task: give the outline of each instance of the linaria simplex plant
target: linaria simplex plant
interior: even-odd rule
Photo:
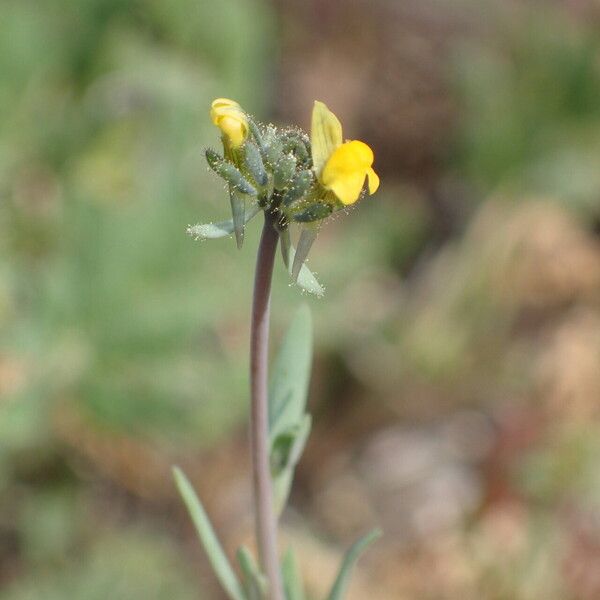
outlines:
[[[373,194],[379,186],[379,179],[372,167],[374,157],[371,148],[361,141],[343,141],[341,123],[324,103],[316,101],[313,108],[310,137],[298,128],[278,128],[256,122],[234,101],[220,97],[213,102],[210,113],[213,122],[221,131],[223,155],[212,149],[206,150],[206,159],[211,169],[226,182],[232,211],[232,220],[188,227],[188,233],[196,239],[214,239],[234,234],[239,249],[243,245],[245,224],[262,211],[265,216],[257,256],[251,324],[250,367],[251,393],[250,425],[256,538],[259,556],[257,562],[247,548],[241,547],[237,555],[241,580],[232,568],[192,487],[180,469],[174,468],[175,480],[218,578],[231,600],[304,600],[305,596],[294,554],[289,550],[280,565],[277,548],[277,523],[288,497],[295,467],[302,453],[311,428],[311,418],[306,412],[306,399],[310,374],[312,351],[311,317],[306,307],[300,310],[288,330],[268,384],[268,349],[271,283],[278,241],[284,263],[293,281],[306,291],[322,297],[324,290],[304,263],[321,226],[335,212],[358,201],[367,192]],[[361,553],[380,533],[375,530],[357,541],[346,554],[327,600],[340,600],[345,593],[351,569]],[[291,244],[290,227],[294,222],[301,228],[297,248]]]

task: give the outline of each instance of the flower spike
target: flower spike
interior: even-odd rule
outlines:
[[[236,101],[225,98],[216,98],[212,103],[210,111],[211,118],[222,134],[223,156],[210,149],[206,151],[207,162],[213,171],[227,183],[233,220],[217,225],[197,225],[189,230],[197,238],[218,237],[230,231],[234,233],[238,247],[242,247],[245,223],[259,210],[263,210],[281,238],[282,257],[293,281],[308,291],[320,295],[324,291],[304,264],[321,225],[332,213],[356,202],[364,195],[365,188],[371,195],[379,188],[379,178],[373,169],[374,153],[366,143],[356,140],[344,141],[342,126],[338,118],[323,102],[315,101],[312,113],[310,137],[298,128],[290,127],[279,129],[271,124],[265,125],[250,118]],[[290,227],[294,224],[300,225],[301,229],[296,251],[292,244]]]

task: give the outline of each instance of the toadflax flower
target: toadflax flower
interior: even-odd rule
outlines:
[[[311,133],[311,141],[314,172],[323,187],[333,192],[338,199],[345,205],[351,205],[359,199],[366,179],[368,179],[369,194],[373,194],[379,188],[379,178],[372,167],[374,159],[373,152],[369,146],[363,142],[354,140],[343,142],[342,133],[342,126],[337,118],[323,102],[315,101],[312,114]]]
[[[224,98],[218,98],[213,101],[211,106],[210,115],[213,122],[222,132],[224,140],[233,148],[237,148],[241,146],[247,138],[249,128],[247,116],[238,103],[232,100]]]
[[[302,288],[318,295],[323,295],[323,289],[304,263],[322,226],[332,214],[359,200],[366,185],[369,193],[373,194],[379,186],[379,178],[373,169],[374,153],[366,143],[356,140],[343,142],[341,123],[323,102],[314,102],[310,137],[298,127],[281,127],[256,121],[233,100],[219,97],[212,102],[210,113],[212,121],[222,132],[223,153],[208,147],[205,152],[208,165],[227,185],[233,219],[219,223],[198,224],[187,229],[195,239],[219,238],[234,233],[238,247],[242,246],[246,224],[261,211],[279,238],[283,260],[293,282],[298,283]],[[292,243],[292,233],[299,233],[296,244]]]

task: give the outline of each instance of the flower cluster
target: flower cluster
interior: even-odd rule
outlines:
[[[219,237],[234,232],[239,248],[243,241],[245,223],[262,209],[281,236],[282,254],[294,281],[298,280],[305,259],[322,222],[334,212],[354,203],[362,197],[367,189],[372,195],[379,187],[379,179],[372,167],[374,158],[371,148],[362,141],[344,141],[340,122],[324,103],[316,101],[313,108],[310,137],[298,128],[283,128],[257,123],[233,100],[220,98],[213,101],[210,112],[212,121],[222,132],[223,155],[211,149],[206,150],[206,159],[212,170],[226,181],[228,187],[232,211],[231,225],[227,222],[216,225],[197,225],[188,229],[195,238]],[[297,250],[290,243],[289,228],[292,223],[300,224],[301,231]]]

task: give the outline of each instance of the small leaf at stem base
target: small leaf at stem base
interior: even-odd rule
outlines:
[[[292,271],[291,275],[294,282],[297,282],[300,271],[317,236],[318,232],[318,227],[304,227],[301,232],[293,262]]]

